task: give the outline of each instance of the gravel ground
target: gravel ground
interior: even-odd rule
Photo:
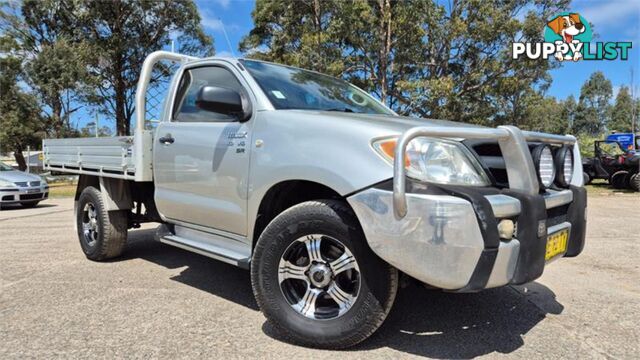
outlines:
[[[128,247],[122,258],[100,264],[86,260],[82,253],[73,230],[72,199],[52,199],[33,209],[0,210],[0,358],[86,357],[181,358],[207,357],[244,358],[248,356],[266,358],[388,358],[409,357],[464,358],[479,356],[533,358],[637,358],[640,345],[640,223],[635,216],[640,200],[638,195],[592,196],[589,200],[588,244],[580,257],[554,262],[538,281],[522,286],[513,286],[472,294],[449,294],[411,286],[401,291],[386,323],[373,337],[354,349],[338,352],[307,349],[282,342],[258,310],[252,295],[248,272],[216,261],[153,241],[154,225],[132,231]]]

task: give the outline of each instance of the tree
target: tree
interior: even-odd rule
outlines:
[[[254,27],[248,35],[243,38],[240,44],[241,51],[249,53],[253,58],[275,61],[314,70],[331,75],[340,75],[344,69],[343,55],[339,41],[340,37],[337,31],[333,17],[336,7],[341,6],[340,1],[332,0],[325,1],[313,0],[302,0],[293,2],[284,0],[258,1],[252,13],[254,21]]]
[[[150,52],[161,49],[170,43],[172,35],[177,35],[180,52],[191,54],[213,54],[213,40],[202,31],[198,10],[191,0],[142,1],[128,0],[98,1],[80,0],[25,0],[18,10],[8,7],[0,13],[3,27],[18,40],[25,53],[24,59],[30,63],[27,79],[44,104],[56,135],[68,125],[69,114],[76,110],[80,102],[98,106],[102,113],[115,118],[118,135],[128,135],[130,131],[130,120],[134,112],[134,94],[143,61]],[[168,77],[168,72],[159,72],[154,80],[160,81]]]
[[[400,113],[483,123],[511,123],[514,117],[521,118],[525,111],[522,107],[525,89],[537,86],[543,90],[550,80],[547,71],[553,63],[536,61],[512,60],[508,50],[513,41],[538,41],[541,37],[540,25],[552,14],[567,6],[568,1],[531,0],[499,1],[455,1],[447,3],[428,1],[361,0],[328,2],[304,1],[292,3],[282,0],[258,1],[252,15],[256,27],[242,40],[240,48],[249,56],[304,67],[343,77],[372,93]]]
[[[30,145],[36,147],[41,139],[42,122],[40,118],[40,109],[36,98],[32,95],[25,93],[18,84],[23,75],[22,62],[15,52],[19,48],[17,43],[11,37],[3,36],[0,40],[0,53],[4,54],[0,58],[0,95],[0,143],[4,149],[14,151],[14,157],[21,171],[27,168],[22,152]]]
[[[523,129],[558,134],[567,134],[569,125],[568,119],[562,116],[565,108],[563,103],[559,102],[553,97],[543,96],[535,92],[533,92],[525,98],[523,106],[524,112],[522,118],[523,123],[518,125]]]
[[[570,95],[562,104],[562,108],[561,117],[567,124],[567,133],[573,133],[577,104],[573,95]]]
[[[592,135],[597,135],[603,132],[610,117],[610,113],[611,107],[609,103],[612,96],[612,86],[611,81],[606,78],[602,72],[598,71],[593,73],[587,81],[583,84],[575,116],[574,129],[577,133],[584,133]]]
[[[87,41],[95,46],[96,52],[91,67],[100,84],[91,98],[91,102],[99,107],[102,113],[115,118],[117,135],[130,135],[130,119],[135,111],[134,99],[135,90],[142,65],[146,56],[153,51],[161,49],[170,43],[172,33],[178,33],[179,51],[186,54],[203,55],[213,54],[213,40],[201,29],[199,12],[191,0],[159,1],[150,1],[118,0],[116,1],[88,1],[84,3],[82,25]],[[166,79],[168,74],[164,73],[158,76]]]
[[[619,89],[611,114],[611,119],[606,127],[611,131],[632,132],[633,105],[634,106],[628,87],[625,86]]]
[[[81,97],[81,87],[91,81],[87,70],[88,56],[91,52],[87,44],[79,42],[80,34],[77,16],[80,4],[78,1],[61,1],[47,0],[43,1],[25,0],[18,9],[14,6],[5,6],[0,12],[0,20],[8,35],[14,37],[19,47],[19,53],[26,68],[24,79],[41,101],[47,122],[47,128],[51,130],[51,135],[58,137],[67,135],[70,129],[69,122],[70,115],[79,108],[78,102]]]
[[[95,137],[96,135],[96,131],[95,124],[90,123],[80,129],[79,136],[80,137]],[[112,130],[107,126],[102,126],[98,128],[98,137],[109,137],[113,135]]]

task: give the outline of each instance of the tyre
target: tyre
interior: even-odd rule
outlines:
[[[375,255],[369,247],[355,215],[345,203],[332,200],[319,200],[301,203],[281,213],[266,228],[259,238],[252,258],[251,275],[253,291],[260,309],[283,337],[292,342],[311,347],[338,349],[352,346],[366,339],[378,329],[391,309],[398,287],[398,271]]]
[[[629,187],[633,190],[637,192],[640,192],[640,174],[638,173],[634,174],[630,177],[630,182]]]
[[[583,177],[584,185],[587,185],[591,183],[592,179],[590,175],[588,173],[584,172],[583,173]]]
[[[37,206],[39,202],[26,202],[24,203],[20,203],[20,205],[24,208],[33,208]]]
[[[82,192],[79,198],[76,213],[77,230],[80,243],[82,249],[87,258],[96,261],[106,260],[120,255],[126,243],[128,224],[126,210],[112,211],[106,211],[100,191],[93,187],[86,187]]]
[[[628,176],[628,172],[623,170],[620,170],[611,175],[609,182],[611,186],[615,189],[624,189],[628,187],[628,182],[627,184]]]

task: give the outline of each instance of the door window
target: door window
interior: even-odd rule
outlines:
[[[205,86],[216,86],[231,89],[239,92],[243,91],[241,85],[234,75],[228,69],[217,66],[210,66],[208,67],[203,67],[187,69],[184,74],[178,86],[175,105],[173,111],[173,120],[179,122],[231,122],[237,119],[233,116],[202,109],[196,106],[196,96],[200,89]]]

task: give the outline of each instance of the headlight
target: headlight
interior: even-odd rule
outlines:
[[[564,187],[568,187],[571,181],[573,174],[573,168],[574,164],[573,153],[570,148],[566,146],[561,148],[556,152],[555,161],[556,167],[558,170],[556,177],[558,184]]]
[[[408,176],[418,180],[442,184],[481,186],[488,186],[490,183],[478,163],[473,160],[464,147],[454,142],[419,137],[409,142],[406,151],[406,159],[405,164]],[[397,138],[374,141],[373,146],[384,158],[393,163]]]
[[[9,181],[4,180],[0,179],[0,187],[16,187],[15,184]]]
[[[544,187],[546,188],[550,187],[553,183],[556,173],[553,156],[550,146],[546,145],[540,145],[534,149],[532,154],[534,163],[535,164],[539,180]]]

